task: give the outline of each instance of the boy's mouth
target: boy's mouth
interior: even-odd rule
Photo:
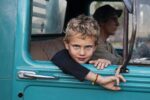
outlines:
[[[87,60],[85,59],[87,58],[78,58],[78,60],[83,61]]]

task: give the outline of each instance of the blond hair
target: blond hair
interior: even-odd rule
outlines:
[[[95,20],[91,17],[83,15],[81,15],[75,18],[71,19],[67,25],[67,27],[65,31],[66,35],[65,33],[64,41],[67,42],[69,42],[70,37],[76,35],[80,35],[82,39],[87,38],[85,37],[90,37],[95,39],[95,43],[97,46],[100,32],[99,26],[96,20]]]

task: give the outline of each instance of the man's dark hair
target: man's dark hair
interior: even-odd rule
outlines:
[[[105,22],[111,17],[116,15],[116,16],[120,17],[122,13],[122,10],[118,9],[120,10],[118,10],[109,5],[106,5],[102,6],[97,9],[96,10],[94,14],[93,15],[94,19],[98,21],[99,22]]]

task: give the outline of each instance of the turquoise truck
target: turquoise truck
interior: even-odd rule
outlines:
[[[150,2],[149,0],[0,0],[0,68],[0,100],[71,100],[79,100],[83,99],[88,100],[148,100],[150,99],[150,52],[150,47],[149,43],[150,39],[150,22],[149,18]],[[123,89],[119,91],[111,91],[97,85],[93,85],[88,81],[81,82],[76,79],[72,76],[65,74],[55,65],[49,60],[56,52],[62,48],[62,44],[61,40],[55,38],[60,38],[64,36],[64,30],[68,21],[72,18],[80,14],[83,14],[91,16],[97,7],[108,4],[109,4],[119,9],[123,9],[123,13],[119,19],[120,25],[117,31],[115,36],[111,37],[110,40],[119,54],[123,56],[123,60],[121,72],[128,82],[124,83],[121,83],[120,86]],[[98,70],[89,64],[85,64],[84,67],[88,68],[93,71],[104,76],[114,75],[116,68],[120,65],[111,65],[103,70]]]

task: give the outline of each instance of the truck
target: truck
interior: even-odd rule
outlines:
[[[149,29],[150,23],[149,17],[150,1],[148,0],[0,0],[0,47],[0,100],[69,100],[79,100],[83,99],[88,100],[133,100],[149,100],[150,98],[150,53],[150,27]],[[65,34],[63,30],[66,28],[66,25],[70,19],[77,16],[81,14],[92,16],[93,12],[99,7],[107,4],[111,5],[117,9],[122,9],[123,13],[119,19],[120,25],[117,31],[115,36],[111,37],[110,40],[116,50],[123,58],[121,73],[125,78],[128,81],[120,84],[121,90],[119,91],[114,91],[108,90],[98,85],[93,85],[88,81],[81,82],[72,76],[64,73],[57,66],[51,62],[50,58],[58,51],[63,48],[62,45],[61,39]],[[91,70],[96,73],[100,74],[104,76],[114,75],[116,70],[120,65],[116,65],[112,64],[103,70],[98,70],[90,64],[83,64],[83,66]]]

